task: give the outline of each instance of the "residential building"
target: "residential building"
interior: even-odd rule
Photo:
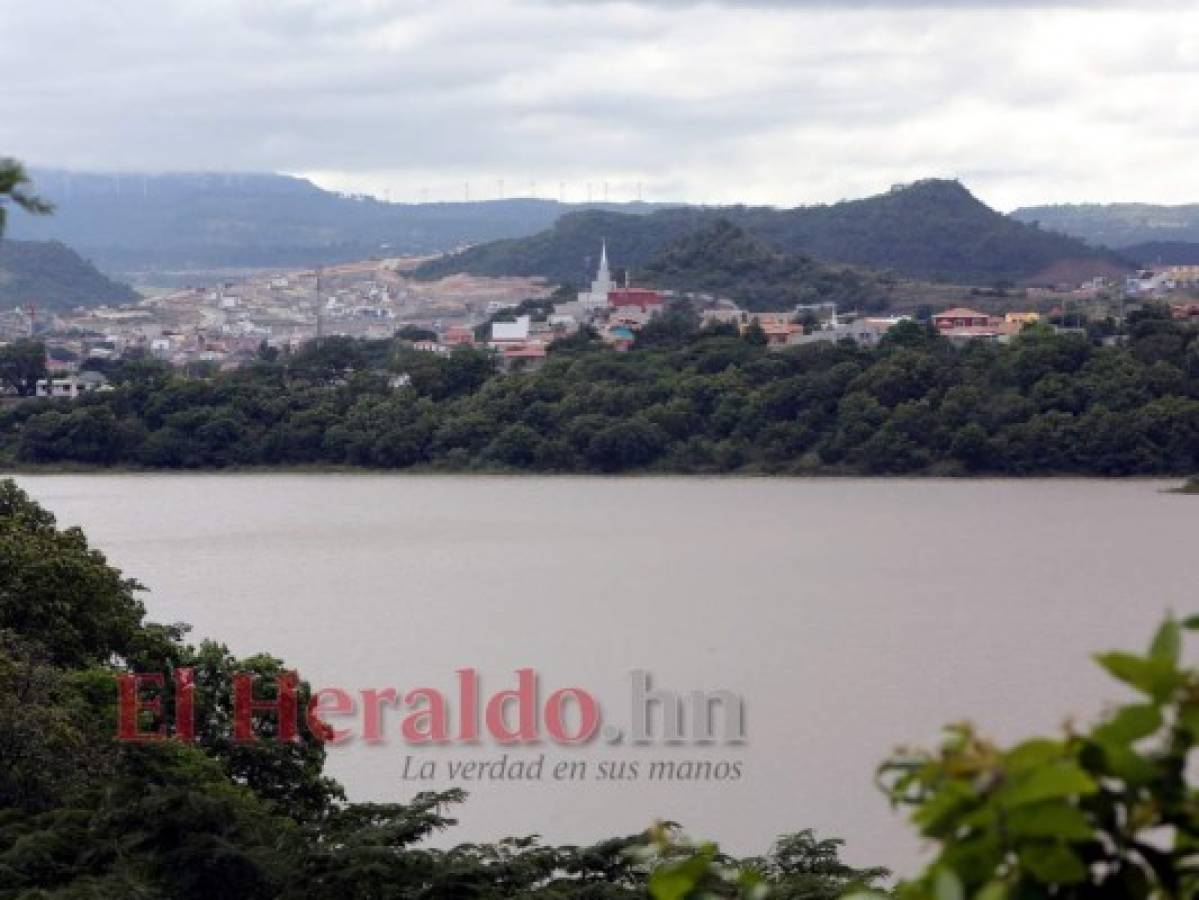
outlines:
[[[849,323],[831,322],[810,334],[803,334],[802,329],[788,336],[786,346],[799,346],[817,343],[837,343],[843,340],[850,340],[862,346],[875,346],[893,325],[885,321],[877,322],[866,319],[859,319]]]
[[[474,344],[475,338],[473,329],[467,326],[456,325],[448,328],[442,336],[442,342],[448,346],[468,346]]]
[[[933,315],[932,320],[936,328],[943,330],[959,328],[981,327],[990,325],[990,315],[966,308],[953,308]]]
[[[794,334],[803,334],[803,327],[792,321],[794,313],[771,312],[773,313],[755,313],[749,314],[749,321],[741,323],[740,330],[744,335],[755,322],[761,328],[765,335],[769,346],[784,346],[788,344]]]
[[[87,393],[112,390],[106,379],[102,374],[90,371],[63,378],[42,379],[38,383],[36,389],[36,396],[46,398],[60,398],[73,399]]]
[[[514,322],[494,322],[491,327],[491,342],[495,344],[524,342],[529,339],[531,319],[528,315],[518,317]]]
[[[608,295],[608,306],[617,309],[623,309],[631,307],[639,308],[643,313],[661,309],[665,302],[664,298],[658,291],[642,288],[625,287],[612,289]]]
[[[1016,324],[1023,326],[1035,324],[1041,320],[1041,315],[1036,312],[1007,312],[1004,317],[1004,321],[1009,324]]]

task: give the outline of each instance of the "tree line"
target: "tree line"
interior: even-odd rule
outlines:
[[[671,310],[642,331],[631,353],[608,352],[588,332],[553,347],[547,364],[539,371],[498,374],[487,351],[460,349],[444,357],[412,351],[406,342],[328,338],[289,355],[265,351],[259,361],[238,371],[189,378],[153,360],[128,360],[107,368],[118,389],[73,401],[29,400],[0,409],[0,453],[9,463],[184,468],[321,465],[406,469],[580,472],[1088,475],[1189,475],[1199,467],[1199,350],[1195,327],[1171,320],[1168,309],[1151,307],[1130,316],[1125,346],[1103,346],[1097,338],[1032,326],[1007,345],[953,346],[927,325],[898,326],[874,349],[842,343],[769,350],[752,328],[745,336],[730,327],[702,328],[685,306]]]

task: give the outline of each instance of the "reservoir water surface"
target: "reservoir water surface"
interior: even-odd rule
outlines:
[[[112,562],[144,584],[150,619],[192,623],[192,638],[217,637],[241,656],[264,650],[282,657],[315,686],[366,688],[435,686],[453,698],[458,668],[478,669],[486,693],[515,686],[515,669],[534,668],[546,689],[581,685],[601,700],[606,722],[628,719],[630,671],[648,671],[657,686],[680,692],[726,690],[745,698],[746,742],[737,746],[643,748],[597,741],[584,748],[541,747],[509,750],[511,759],[583,760],[592,768],[582,781],[478,782],[443,844],[538,832],[554,843],[583,842],[639,830],[657,818],[673,820],[740,853],[764,852],[774,835],[807,827],[848,840],[848,860],[909,870],[919,856],[919,843],[873,785],[874,767],[898,744],[930,744],[942,724],[970,718],[1004,741],[1058,728],[1069,716],[1089,719],[1123,694],[1088,658],[1095,651],[1144,644],[1164,611],[1199,612],[1199,499],[1165,493],[1166,483],[1137,481],[744,480],[401,477],[366,475],[21,475],[18,482],[66,525],[80,525]],[[499,757],[496,745],[413,749],[397,737],[377,746],[357,742],[330,750],[330,770],[358,800],[403,801],[419,790],[448,788],[445,762]],[[740,777],[694,781],[598,781],[599,763],[693,760],[736,762]],[[439,764],[435,782],[404,780],[407,757]]]

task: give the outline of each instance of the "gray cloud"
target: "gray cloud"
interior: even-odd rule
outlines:
[[[607,182],[614,196],[631,196],[639,183],[652,198],[790,203],[835,200],[929,174],[966,175],[985,198],[1004,206],[1037,200],[1199,197],[1199,175],[1190,175],[1194,133],[1177,100],[1199,92],[1199,13],[1169,9],[991,2],[935,10],[920,2],[843,4],[707,2],[700,15],[683,11],[684,0],[574,4],[550,0],[162,0],[112,0],[104,5],[68,0],[57,4],[0,5],[0,149],[36,164],[112,170],[279,170],[311,174],[326,185],[410,197],[460,197],[468,180],[475,196],[529,189],[557,193],[559,183],[574,200]],[[65,6],[74,27],[61,29]]]
[[[674,8],[689,8],[705,6],[788,11],[821,10],[884,10],[893,11],[916,10],[1007,9],[1068,9],[1082,11],[1108,9],[1169,9],[1188,5],[1188,0],[538,0],[547,6],[592,6],[598,4],[629,4],[645,7]]]

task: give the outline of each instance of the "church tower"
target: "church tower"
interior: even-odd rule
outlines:
[[[604,240],[601,247],[601,256],[598,271],[589,291],[580,293],[578,300],[587,308],[593,310],[605,309],[608,305],[609,295],[614,287],[611,277],[606,245],[606,240]]]
[[[596,282],[603,284],[611,284],[610,273],[605,239],[602,243],[601,256]]]

